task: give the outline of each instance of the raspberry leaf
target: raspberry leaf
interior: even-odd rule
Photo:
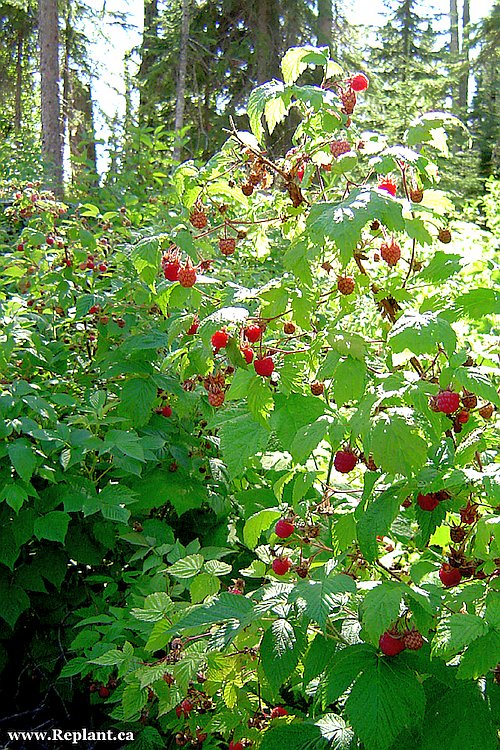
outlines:
[[[404,585],[396,582],[385,582],[376,586],[367,592],[364,598],[362,607],[363,615],[363,626],[370,639],[375,643],[383,632],[389,628],[399,615],[402,597],[405,592]]]
[[[280,618],[273,622],[272,626],[266,630],[260,646],[260,654],[263,671],[273,691],[277,691],[286,681],[295,668],[306,645],[306,640],[302,631],[298,628],[294,628],[287,620]]]
[[[320,688],[323,708],[335,701],[344,693],[364,669],[372,669],[377,662],[376,652],[373,647],[366,644],[355,644],[338,650],[329,663],[327,670],[321,682]]]

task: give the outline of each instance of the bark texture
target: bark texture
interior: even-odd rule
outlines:
[[[174,127],[175,135],[175,142],[173,156],[175,160],[180,161],[182,147],[181,140],[181,133],[184,123],[184,117],[186,86],[187,59],[189,39],[190,19],[190,15],[189,0],[182,0],[182,14],[179,62],[177,78],[175,115]]]
[[[42,155],[46,166],[46,182],[60,197],[63,193],[63,160],[60,97],[59,86],[60,75],[59,68],[59,37],[57,0],[39,0],[38,7],[41,86]]]

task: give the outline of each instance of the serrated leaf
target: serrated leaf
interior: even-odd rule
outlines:
[[[469,318],[475,320],[480,320],[487,315],[500,315],[500,292],[492,288],[474,288],[458,296],[453,303],[453,309],[462,317]]]
[[[248,460],[256,454],[265,450],[270,436],[269,431],[254,420],[249,414],[238,416],[224,423],[219,431],[223,458],[227,466],[230,476],[234,478],[244,472],[247,466]]]
[[[146,688],[142,688],[138,682],[126,685],[122,697],[122,703],[124,718],[127,721],[133,721],[139,719],[141,710],[148,700],[148,691]]]
[[[447,658],[457,653],[477,638],[485,635],[488,631],[488,624],[481,618],[475,615],[467,613],[449,615],[441,619],[438,625],[436,634],[432,642],[432,654]]]
[[[144,425],[149,421],[157,395],[157,389],[154,383],[150,380],[138,377],[127,380],[124,384],[121,391],[121,411],[126,417],[130,419],[134,427],[139,427]]]
[[[351,750],[352,744],[354,737],[354,733],[341,716],[333,713],[327,713],[315,723],[320,729],[323,738],[329,742],[331,750]]]
[[[455,378],[459,384],[479,397],[491,402],[500,407],[500,398],[492,381],[491,376],[487,370],[475,367],[465,368],[467,367],[459,367],[455,373]]]
[[[194,603],[200,603],[208,596],[212,596],[218,592],[220,588],[220,580],[215,576],[206,572],[202,572],[193,579],[189,586],[190,591],[191,601]]]
[[[316,581],[310,580],[297,582],[291,592],[289,597],[289,601],[303,600],[306,604],[304,611],[308,617],[316,622],[324,629],[326,625],[328,617],[335,609],[339,607],[344,598],[338,595],[349,593],[355,593],[356,589],[355,582],[349,576],[343,575],[338,575],[331,578],[326,578],[321,581]]]
[[[340,362],[335,370],[333,386],[333,390],[335,402],[340,406],[346,403],[359,400],[363,396],[366,382],[366,366],[364,362],[349,356]]]
[[[155,622],[160,620],[171,611],[173,604],[169,596],[163,592],[157,592],[146,597],[143,608],[131,608],[131,614],[137,619],[148,622]]]
[[[490,670],[494,669],[500,660],[500,633],[495,630],[491,631],[475,639],[468,647],[466,651],[462,654],[457,676],[460,679],[476,679],[487,675]]]
[[[246,625],[251,621],[254,609],[254,604],[244,596],[223,592],[216,601],[208,605],[197,606],[179,620],[176,624],[173,630],[180,630],[195,627],[214,624],[231,620],[238,620],[242,625]]]
[[[427,443],[410,424],[398,416],[383,414],[377,418],[370,434],[370,448],[375,464],[390,473],[395,474],[411,475],[423,466],[427,459]]]
[[[400,606],[404,591],[404,585],[396,582],[384,582],[371,589],[365,594],[362,605],[363,617],[363,624],[364,628],[373,642],[377,644],[381,634],[391,626],[400,614]]]
[[[283,57],[281,63],[281,69],[285,83],[289,84],[294,83],[309,64],[315,65],[326,66],[328,62],[329,52],[327,47],[317,48],[310,45],[305,45],[300,47],[295,47],[289,48]]]
[[[361,671],[370,667],[375,663],[377,659],[375,650],[370,646],[366,644],[355,644],[345,648],[339,649],[332,658],[329,664],[321,683],[321,690],[322,704],[324,708],[337,700],[349,687],[358,676]]]
[[[441,281],[445,281],[453,275],[461,271],[462,267],[462,255],[454,254],[438,251],[433,254],[431,259],[418,275],[417,279],[427,280],[435,283]]]
[[[60,511],[52,511],[35,520],[34,529],[35,536],[39,539],[44,539],[64,543],[68,528],[70,517],[67,513]]]
[[[260,645],[260,654],[263,670],[273,690],[277,691],[288,679],[297,665],[305,646],[305,639],[302,631],[294,627],[286,620],[281,618],[274,621],[266,631]]]
[[[328,746],[326,739],[322,737],[320,727],[313,724],[303,723],[272,727],[264,733],[263,739],[259,750],[288,750],[327,750]]]
[[[168,567],[167,571],[169,574],[181,579],[191,578],[198,574],[203,566],[204,560],[203,556],[200,554],[192,554],[178,560]]]
[[[280,511],[276,509],[263,509],[250,516],[244,525],[243,534],[244,543],[251,549],[255,549],[257,545],[262,532],[270,528],[273,523],[282,515]]]
[[[398,514],[400,506],[400,498],[389,490],[376,498],[368,507],[358,520],[357,525],[357,536],[361,551],[366,559],[370,562],[374,561],[378,556],[378,545],[376,537],[385,535],[389,530],[392,523]]]
[[[303,672],[304,688],[312,680],[319,676],[325,669],[330,662],[336,650],[337,646],[336,642],[332,638],[327,638],[318,633],[310,645],[308,650],[304,659],[304,674]]]
[[[449,323],[437,313],[431,312],[419,313],[415,311],[408,311],[399,318],[389,333],[388,340],[393,351],[398,354],[406,349],[417,355],[436,353],[438,345],[443,345],[448,354],[452,354],[456,346],[456,335]]]
[[[380,658],[377,663],[367,666],[352,687],[345,706],[346,713],[355,732],[364,744],[365,750],[387,750],[401,731],[405,728],[415,728],[422,722],[425,708],[425,695],[423,687],[414,673],[404,665],[392,659],[390,662]]]
[[[403,230],[404,224],[401,205],[392,198],[374,190],[362,189],[353,190],[347,199],[338,203],[316,203],[312,206],[307,221],[307,227],[311,237],[314,241],[320,244],[327,238],[335,243],[339,251],[342,265],[346,265],[361,237],[361,232],[366,223],[376,218],[390,230],[397,231]]]
[[[150,634],[145,647],[147,651],[154,652],[165,648],[171,639],[172,638],[171,627],[170,623],[166,620],[161,620],[156,622]]]
[[[261,144],[264,134],[264,130],[261,119],[267,102],[276,97],[284,93],[284,86],[281,81],[273,80],[260,85],[252,91],[248,99],[247,112],[249,119],[252,132]]]

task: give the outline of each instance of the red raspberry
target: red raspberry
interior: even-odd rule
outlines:
[[[435,400],[437,411],[446,414],[452,414],[460,407],[460,397],[458,393],[449,390],[445,390],[438,393]]]
[[[238,742],[230,741],[228,750],[244,750],[244,747],[242,743],[240,742]]]
[[[384,242],[381,246],[380,249],[380,254],[384,261],[390,266],[395,266],[401,257],[401,249],[398,243],[392,240],[388,243]]]
[[[449,564],[444,563],[439,571],[439,577],[444,587],[448,588],[456,585],[461,581],[462,575],[458,568],[452,568]]]
[[[379,641],[379,646],[385,656],[394,656],[405,650],[405,644],[403,639],[395,636],[387,631],[381,635]]]
[[[178,273],[178,278],[179,284],[183,287],[187,288],[192,287],[196,283],[197,277],[196,271],[192,264],[189,258],[185,265],[180,267]]]
[[[92,305],[89,310],[89,314],[97,314],[100,310],[100,305]]]
[[[282,707],[281,706],[277,706],[272,709],[270,713],[270,718],[273,719],[281,717],[286,716],[288,715],[288,711]]]
[[[107,265],[103,263],[100,263],[98,267],[99,271],[103,273],[107,272]]]
[[[87,260],[85,267],[90,270],[93,270],[95,266],[94,261],[92,260]]]
[[[98,691],[99,696],[104,699],[109,697],[110,693],[110,690],[106,687],[105,686],[101,686]]]
[[[242,357],[243,356],[247,364],[251,364],[253,360],[254,354],[251,348],[247,346],[245,346],[241,348]]]
[[[433,511],[439,504],[439,498],[437,498],[435,493],[431,493],[423,495],[419,493],[417,497],[417,502],[420,508],[425,511]]]
[[[391,196],[395,197],[397,192],[397,186],[394,180],[390,178],[385,178],[378,183],[377,187],[381,190],[388,192]]]
[[[228,593],[230,593],[236,595],[243,595],[243,591],[235,587],[230,587],[232,588],[228,588]]]
[[[336,158],[343,154],[351,151],[351,147],[348,141],[344,140],[337,140],[330,143],[330,150],[333,156]]]
[[[193,226],[198,229],[202,229],[206,227],[208,222],[207,217],[204,210],[195,209],[192,212],[189,219],[192,225]]]
[[[353,91],[357,92],[361,92],[366,90],[369,85],[369,81],[367,77],[363,74],[357,74],[350,79],[350,86]]]
[[[193,318],[192,322],[189,328],[187,329],[186,334],[189,335],[193,335],[197,333],[199,327],[199,323],[200,323],[198,315],[196,314]]]
[[[247,340],[252,343],[256,343],[261,339],[262,335],[262,330],[260,326],[256,325],[252,325],[244,329],[244,335]]]
[[[296,174],[299,181],[302,182],[305,173],[305,169],[304,165],[301,165],[297,167]]]
[[[285,519],[279,519],[275,526],[275,532],[277,536],[281,539],[285,539],[291,536],[295,529],[294,523]]]
[[[161,410],[161,414],[165,417],[171,417],[173,412],[172,407],[168,405],[164,405]]]
[[[173,282],[178,280],[179,275],[180,263],[177,259],[173,261],[168,261],[162,264],[163,271],[165,279]]]
[[[337,288],[340,293],[344,295],[349,295],[353,293],[355,289],[355,282],[352,277],[344,276],[339,276],[337,279]]]
[[[52,246],[53,245],[55,241],[53,237],[49,235],[49,236],[46,237],[46,244],[50,246]]]
[[[208,393],[208,400],[211,406],[215,407],[215,408],[219,407],[223,404],[225,399],[225,395],[224,391],[217,391]]]
[[[410,650],[419,650],[424,644],[424,640],[422,636],[415,628],[411,630],[406,632],[403,637],[404,647]]]
[[[23,252],[24,250],[24,245],[25,244],[22,243],[18,244],[17,249],[19,252]]]
[[[233,238],[225,238],[221,237],[219,240],[219,247],[221,254],[227,257],[233,255],[235,251],[236,247],[236,240]]]
[[[353,470],[356,465],[357,461],[357,456],[351,451],[338,451],[335,455],[334,462],[334,466],[337,471],[341,473],[348,473]]]
[[[468,422],[470,415],[469,411],[465,409],[463,409],[458,413],[456,418],[459,424],[464,424]]]
[[[225,329],[217,330],[212,336],[211,339],[212,346],[216,349],[220,349],[226,347],[229,341],[229,335]]]
[[[272,569],[276,575],[280,576],[284,575],[289,571],[292,566],[291,560],[287,557],[278,557],[273,560],[272,565]]]
[[[264,377],[269,377],[274,370],[274,363],[271,357],[263,357],[265,358],[257,359],[254,363],[254,367],[257,374]]]

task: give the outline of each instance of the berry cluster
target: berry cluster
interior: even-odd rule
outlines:
[[[406,649],[415,651],[420,649],[424,644],[424,640],[421,634],[416,628],[406,629],[400,633],[396,627],[382,633],[379,639],[379,646],[383,654],[387,656],[394,656],[400,653]]]

